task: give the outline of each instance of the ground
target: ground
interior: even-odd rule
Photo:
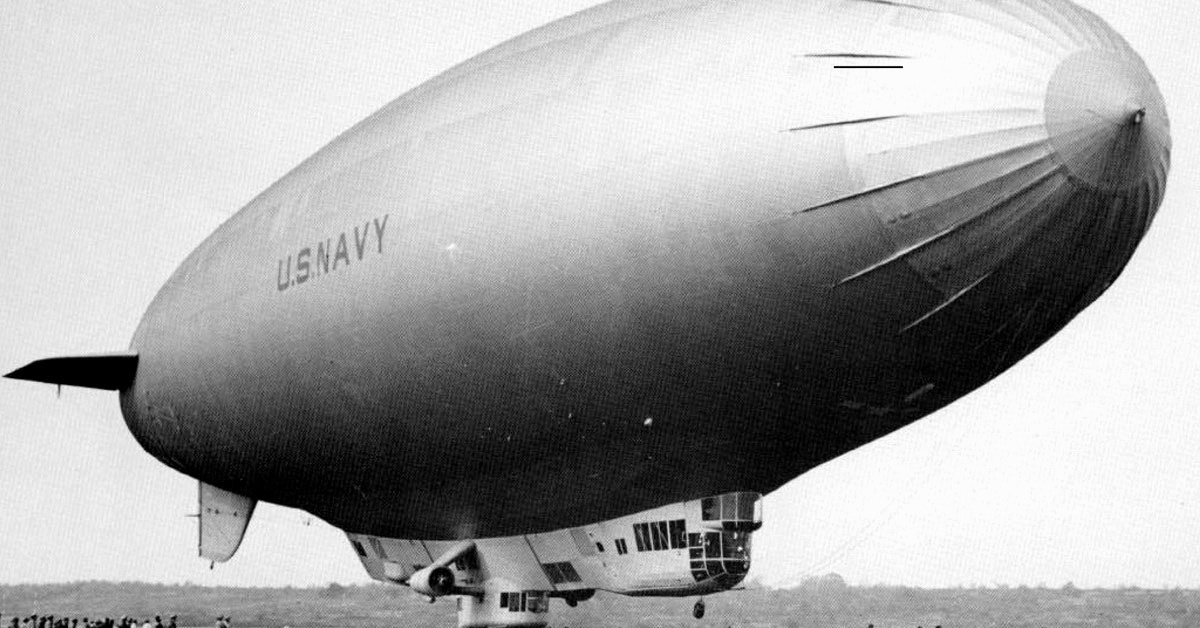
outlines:
[[[730,628],[865,628],[871,623],[877,628],[954,628],[1131,627],[1164,628],[1200,625],[1200,590],[1127,588],[1084,590],[1075,588],[1009,587],[926,589],[892,586],[853,587],[825,577],[785,591],[752,587],[707,598],[707,616],[700,621],[691,618],[692,599],[637,599],[601,593],[573,610],[555,602],[550,625],[555,628]],[[322,588],[223,588],[135,583],[82,582],[65,584],[0,586],[0,625],[7,626],[14,614],[25,616],[31,614],[97,618],[128,615],[140,618],[178,614],[180,626],[212,626],[217,615],[232,615],[235,628],[318,627],[390,628],[449,628],[455,624],[454,602],[440,601],[432,606],[406,588],[382,585],[348,586],[332,584]]]

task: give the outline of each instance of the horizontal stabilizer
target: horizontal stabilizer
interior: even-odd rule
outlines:
[[[138,353],[130,351],[117,353],[49,358],[34,361],[6,375],[7,378],[33,381],[60,385],[75,386],[108,390],[121,390],[129,387],[135,378],[138,360]]]

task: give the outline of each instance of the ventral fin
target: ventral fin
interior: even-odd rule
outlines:
[[[199,486],[199,556],[214,562],[226,562],[234,555],[241,543],[258,500],[230,492],[200,481]]]

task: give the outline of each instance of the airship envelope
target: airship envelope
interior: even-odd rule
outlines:
[[[138,442],[165,463],[202,481],[204,556],[232,556],[257,500],[301,508],[345,530],[370,574],[429,595],[464,595],[463,625],[544,625],[530,616],[551,591],[577,603],[593,588],[638,595],[697,595],[737,585],[749,564],[749,536],[762,523],[758,496],[839,455],[907,425],[976,389],[1035,349],[1102,293],[1121,272],[1163,199],[1170,151],[1169,121],[1162,99],[1143,61],[1098,17],[1063,0],[615,1],[536,29],[465,62],[397,99],[326,146],[251,202],[188,257],[151,303],[127,353],[39,361],[12,376],[119,390],[123,413]]]
[[[126,418],[141,444],[171,466],[227,491],[304,508],[344,528],[404,539],[510,535],[613,518],[671,502],[733,491],[766,492],[832,458],[916,420],[980,386],[1048,339],[1117,278],[1163,198],[1170,146],[1167,111],[1147,68],[1125,41],[1094,15],[1063,0],[767,0],[759,1],[612,2],[558,21],[486,51],[403,95],[326,146],[254,200],[194,251],[154,299],[121,363],[132,382],[97,376],[93,384],[119,388]],[[95,361],[66,360],[36,366],[42,381],[86,382]]]

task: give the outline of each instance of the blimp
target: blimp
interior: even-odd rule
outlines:
[[[546,626],[552,603],[575,605],[602,591],[633,596],[700,597],[738,587],[751,565],[751,538],[764,522],[761,498],[802,473],[933,413],[988,382],[1049,339],[1116,280],[1151,223],[1165,192],[1171,142],[1164,100],[1143,60],[1099,17],[1065,0],[616,0],[545,25],[480,54],[411,90],[336,138],[238,211],[189,254],[153,299],[124,352],[39,359],[7,377],[118,391],[123,418],[141,446],[164,464],[199,481],[199,554],[216,563],[232,558],[259,501],[301,509],[340,528],[371,578],[409,587],[423,597],[457,599],[459,627]]]

